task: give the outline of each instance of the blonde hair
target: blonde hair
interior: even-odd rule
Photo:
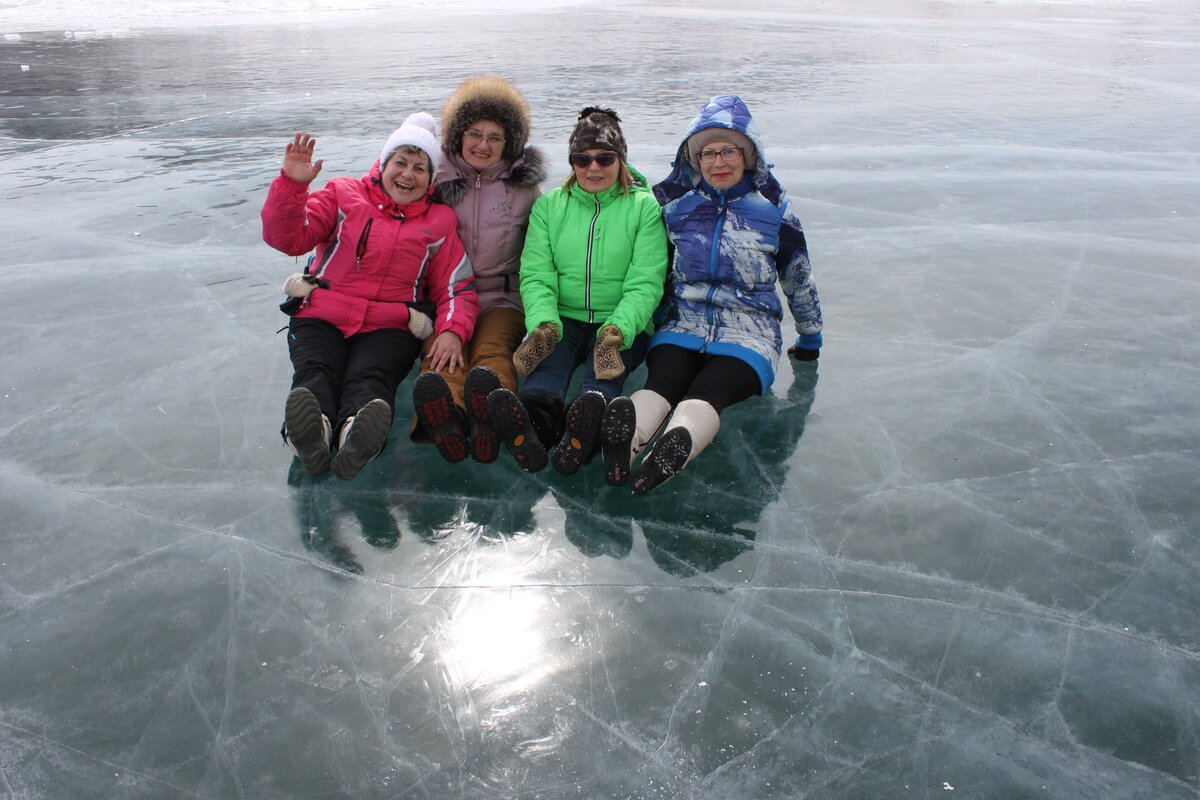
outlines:
[[[628,193],[634,185],[634,179],[624,160],[620,160],[619,168],[616,183],[620,188],[623,193]],[[578,183],[574,168],[572,166],[572,171],[563,184],[563,188],[569,190]]]

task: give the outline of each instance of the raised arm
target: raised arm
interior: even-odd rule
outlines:
[[[288,255],[303,255],[330,237],[337,218],[336,201],[331,191],[322,189],[309,195],[308,186],[321,170],[324,161],[312,161],[316,140],[306,133],[296,133],[292,142],[286,145],[281,173],[272,182],[261,212],[264,242]]]

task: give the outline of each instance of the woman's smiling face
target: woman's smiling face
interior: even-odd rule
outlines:
[[[381,175],[381,185],[387,195],[400,206],[418,200],[427,193],[431,180],[429,157],[423,151],[407,152],[399,148],[390,158]]]
[[[719,190],[725,190],[737,184],[745,174],[745,160],[741,148],[731,141],[716,140],[707,143],[698,155],[701,170],[704,180],[713,187]]]
[[[503,154],[505,143],[505,132],[502,126],[490,120],[478,120],[469,127],[462,137],[462,157],[476,171],[481,171],[499,162]]]
[[[590,162],[587,166],[581,166],[575,163],[573,153],[572,164],[577,184],[584,190],[593,194],[601,192],[613,186],[617,181],[621,165],[621,161],[614,151],[596,148],[592,148],[582,151],[582,155],[591,157]],[[600,161],[596,160],[595,156],[612,157],[612,161],[606,166],[601,165]]]

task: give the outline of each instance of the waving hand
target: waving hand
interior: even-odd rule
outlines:
[[[285,175],[298,182],[307,184],[316,178],[323,165],[323,160],[312,161],[316,140],[307,133],[296,132],[293,141],[286,146],[282,170]]]

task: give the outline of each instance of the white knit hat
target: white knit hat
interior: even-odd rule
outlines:
[[[390,135],[380,154],[380,168],[385,167],[388,160],[399,147],[406,145],[417,147],[429,156],[432,166],[431,179],[438,174],[440,147],[436,132],[436,123],[434,118],[426,112],[417,112],[408,116],[402,125]]]

